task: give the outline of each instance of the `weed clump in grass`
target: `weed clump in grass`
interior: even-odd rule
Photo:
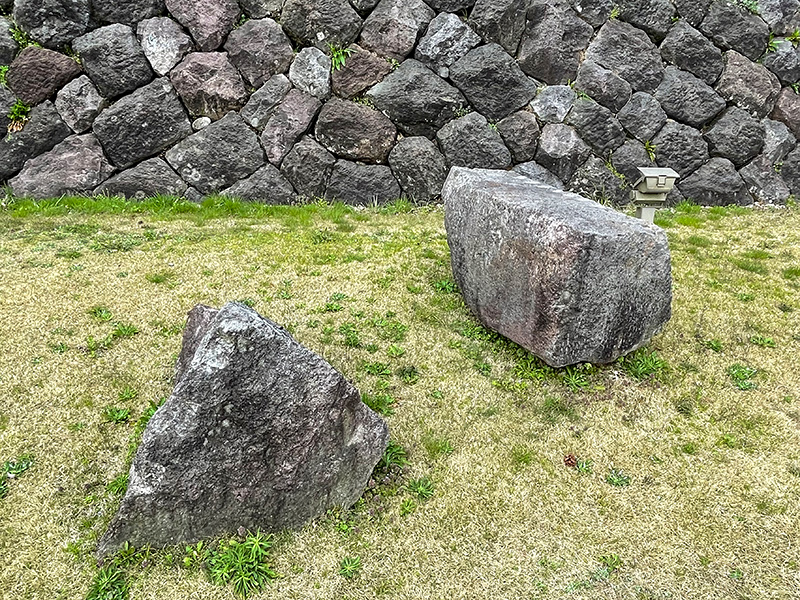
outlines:
[[[210,580],[219,585],[232,585],[234,593],[243,598],[262,589],[267,581],[277,578],[277,574],[267,562],[273,542],[272,536],[257,532],[247,534],[243,542],[233,539],[221,541],[217,549],[210,551],[206,561]]]
[[[652,351],[642,348],[627,356],[622,359],[623,367],[630,376],[638,380],[643,380],[653,378],[657,378],[668,371],[668,364],[660,357],[656,351]]]
[[[28,454],[24,454],[15,459],[8,460],[4,462],[0,471],[0,500],[8,494],[10,481],[19,477],[31,468],[34,463],[34,459],[32,455]]]
[[[129,597],[129,587],[123,571],[115,564],[111,564],[101,569],[96,575],[85,600],[127,600]]]
[[[390,416],[394,414],[394,408],[395,400],[391,395],[380,393],[373,394],[365,393],[362,396],[362,401],[369,407],[376,412],[384,416]]]
[[[411,481],[406,485],[409,492],[417,496],[421,500],[428,500],[434,496],[434,483],[426,476]]]
[[[620,469],[611,467],[606,475],[605,480],[611,485],[615,487],[628,487],[631,483],[631,476]]]
[[[120,408],[109,405],[103,409],[103,416],[107,422],[118,424],[121,424],[127,422],[130,416],[130,409],[126,408]]]
[[[352,579],[360,572],[362,565],[360,557],[346,557],[340,562],[339,571],[339,575],[347,579]]]
[[[738,389],[746,391],[756,389],[757,385],[752,379],[757,373],[756,369],[736,363],[730,366],[726,370],[726,372]]]

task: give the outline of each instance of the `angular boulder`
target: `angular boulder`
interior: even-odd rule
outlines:
[[[780,162],[793,150],[797,144],[797,140],[794,135],[784,123],[767,118],[761,120],[765,135],[764,140],[763,155],[773,164]]]
[[[441,13],[431,21],[425,34],[417,45],[414,58],[426,65],[443,78],[449,78],[449,67],[481,42],[481,38],[466,24],[454,14],[448,13]]]
[[[76,133],[82,133],[90,129],[96,117],[107,105],[107,101],[103,98],[87,76],[83,75],[70,82],[60,90],[55,101],[55,105],[65,123]]]
[[[122,2],[119,0],[92,0],[92,8],[94,18],[102,22],[111,23],[121,23],[133,25],[143,20],[163,13],[165,7],[164,0],[126,0]]]
[[[624,144],[612,153],[611,162],[615,170],[620,174],[624,176],[627,183],[632,184],[636,182],[641,176],[638,170],[639,167],[651,167],[655,166],[653,159],[645,147],[640,141],[633,139],[628,139]]]
[[[737,172],[734,165],[728,159],[715,157],[678,182],[679,191],[688,199],[703,206],[749,205],[753,203],[753,197],[749,194],[745,182]]]
[[[28,160],[50,150],[59,143],[71,135],[71,131],[61,118],[53,103],[48,100],[32,108],[29,115],[29,119],[23,130],[0,138],[0,181],[4,181],[19,171]]]
[[[230,33],[224,47],[228,53],[230,62],[238,68],[244,78],[251,87],[257,88],[274,75],[287,72],[294,58],[294,52],[289,39],[284,32],[281,26],[272,19],[265,18],[248,21]]]
[[[161,546],[183,544],[236,532],[240,528],[275,532],[288,528],[296,528],[336,506],[349,507],[359,499],[389,439],[386,423],[363,403],[356,388],[319,356],[302,346],[283,328],[240,303],[228,303],[214,315],[206,306],[192,310],[206,312],[205,318],[188,319],[181,359],[186,368],[178,372],[177,383],[168,401],[151,417],[131,467],[128,487],[116,516],[97,546],[101,557],[117,551],[123,544]]]
[[[89,29],[91,18],[91,0],[15,0],[12,15],[16,25],[45,47],[58,50]]]
[[[800,49],[796,48],[791,41],[785,39],[783,40],[775,40],[776,51],[767,53],[763,60],[763,65],[777,76],[783,85],[790,86],[800,80]]]
[[[565,123],[574,127],[580,136],[598,155],[605,156],[623,144],[626,138],[624,129],[618,120],[610,110],[591,99],[581,98],[576,101],[572,110],[566,118]]]
[[[220,193],[222,195],[247,201],[273,205],[289,205],[296,201],[297,195],[292,186],[276,167],[268,163],[248,177],[237,182]]]
[[[93,125],[93,130],[103,146],[107,155],[117,168],[124,169],[142,160],[158,154],[192,133],[192,128],[186,112],[168,78],[160,78],[121,99],[98,115]]]
[[[286,0],[281,15],[281,23],[290,36],[305,46],[314,45],[324,50],[330,44],[341,47],[345,47],[356,40],[363,24],[362,19],[347,0]]]
[[[591,60],[586,59],[580,66],[574,85],[576,90],[584,93],[603,106],[617,114],[630,99],[632,94],[632,88],[625,80]]]
[[[264,164],[264,152],[259,144],[257,135],[248,127],[237,113],[232,112],[177,144],[166,152],[166,160],[170,164],[186,183],[204,194],[217,192],[252,174]]]
[[[562,123],[572,108],[576,100],[577,96],[576,92],[568,85],[552,85],[542,88],[530,104],[531,108],[540,120],[545,123]]]
[[[466,303],[483,324],[533,352],[554,368],[583,362],[608,363],[646,344],[667,322],[671,315],[672,284],[669,247],[663,230],[572,193],[564,192],[512,173],[453,168],[444,187],[445,220],[453,272]]]
[[[707,15],[699,26],[700,30],[718,46],[724,49],[732,49],[742,54],[752,60],[756,60],[763,55],[767,48],[770,31],[766,23],[758,16],[740,4],[731,0],[714,0],[711,4]]]
[[[293,186],[299,195],[307,199],[323,198],[336,160],[334,156],[309,136],[305,136],[293,146],[283,160],[280,168],[281,172]]]
[[[664,74],[661,56],[657,48],[643,31],[619,20],[609,20],[602,28],[587,50],[586,57],[614,72],[629,83],[635,91],[652,91],[660,84]]]
[[[656,40],[663,40],[665,36],[672,26],[675,13],[675,8],[671,0],[625,0],[620,3],[620,13],[619,18],[646,32]]]
[[[542,130],[536,155],[536,162],[554,174],[563,182],[568,182],[581,165],[586,161],[592,151],[573,128],[567,125],[559,123],[549,123],[542,128]]]
[[[21,101],[29,105],[35,105],[55,95],[58,90],[81,73],[81,66],[69,57],[54,51],[33,46],[28,46],[22,50],[9,67],[6,79],[7,85]]]
[[[780,205],[785,204],[790,195],[791,191],[781,175],[775,171],[773,164],[763,155],[753,160],[738,172],[745,183],[749,192],[756,202]]]
[[[791,130],[795,137],[800,138],[800,96],[790,88],[783,88],[778,96],[772,111],[770,117],[775,120],[783,123]]]
[[[642,92],[636,92],[618,114],[618,119],[629,134],[643,142],[651,140],[667,121],[667,116],[660,104],[652,95]]]
[[[713,85],[721,74],[723,66],[722,53],[717,47],[702,34],[686,22],[680,20],[672,28],[662,43],[660,49],[663,59],[681,69],[689,72],[701,79],[708,85]]]
[[[692,74],[671,66],[666,68],[664,79],[657,89],[654,95],[668,116],[673,119],[696,128],[701,128],[725,108],[726,102],[714,89]]]
[[[381,81],[393,70],[390,62],[353,43],[348,49],[352,52],[346,59],[345,64],[332,72],[331,77],[332,90],[335,94],[348,99],[360,94]]]
[[[516,55],[526,21],[526,14],[529,2],[525,0],[477,0],[470,14],[470,22],[486,43],[494,42],[502,46],[505,51],[512,55]]]
[[[137,37],[144,53],[155,73],[159,76],[167,75],[193,48],[192,39],[186,34],[178,23],[167,17],[156,17],[139,22],[137,29]]]
[[[709,145],[711,155],[730,159],[738,169],[761,153],[764,144],[765,136],[764,128],[760,121],[752,117],[745,111],[735,106],[726,109],[709,130],[705,132],[704,136]]]
[[[166,0],[166,6],[172,16],[187,29],[196,43],[199,50],[205,52],[212,51],[219,48],[227,36],[233,29],[241,13],[236,0]]]
[[[249,100],[240,113],[241,117],[253,128],[262,131],[278,106],[291,88],[291,84],[287,77],[283,74],[274,76],[251,95]]]
[[[308,129],[322,106],[321,102],[311,95],[292,88],[274,111],[261,134],[261,142],[266,152],[267,158],[272,164],[278,166],[292,147]]]
[[[334,98],[323,105],[318,117],[315,129],[316,140],[337,157],[371,163],[384,163],[395,142],[397,130],[388,117],[374,109],[351,101]]]
[[[246,87],[237,69],[231,64],[226,53],[218,52],[198,52],[189,54],[171,73],[170,78],[172,83],[187,109],[192,116],[206,116],[214,120],[220,119],[230,111],[239,109],[247,102],[248,96]]]
[[[74,40],[72,44],[74,49],[80,56],[85,71],[103,96],[112,99],[123,95],[149,83],[153,78],[153,73],[132,28],[122,24],[115,24],[96,29]]]
[[[29,197],[40,199],[58,197],[69,193],[74,194],[89,193],[113,173],[113,167],[104,156],[102,148],[94,135],[90,133],[82,136],[71,136],[57,145],[51,150],[27,161],[18,175],[8,182],[17,197]]]
[[[111,177],[95,190],[95,194],[102,194],[140,200],[159,195],[182,196],[187,190],[186,184],[162,158],[153,158],[144,161],[133,167]]]
[[[294,58],[289,69],[289,79],[296,88],[321,100],[326,100],[331,94],[331,76],[332,62],[330,57],[316,47],[308,47],[302,49]]]
[[[500,45],[492,43],[474,49],[449,67],[450,79],[475,109],[489,119],[497,121],[528,104],[537,92],[536,86],[522,71],[516,61],[507,54]]]
[[[749,112],[759,117],[764,117],[772,111],[781,90],[779,79],[765,67],[752,61],[735,51],[729,51],[724,54],[724,69],[715,87],[717,91],[724,99]]]
[[[435,16],[435,12],[422,0],[381,0],[364,22],[360,38],[360,45],[380,56],[402,61],[413,51],[418,40]]]
[[[707,143],[700,132],[694,128],[669,120],[652,140],[656,157],[656,161],[659,166],[665,168],[671,168],[684,177],[692,173],[708,160],[709,156]]]
[[[407,135],[423,135],[430,138],[448,121],[453,118],[457,110],[466,106],[467,102],[460,91],[435,74],[421,63],[412,59],[407,59],[393,72],[367,92],[367,96],[371,98],[376,108],[385,114]]]
[[[399,199],[402,193],[401,189],[390,168],[384,165],[366,165],[344,160],[338,160],[334,165],[325,195],[328,200],[338,200],[350,204],[368,206],[390,202]]]
[[[512,161],[512,157],[502,138],[496,129],[491,126],[485,117],[478,113],[472,112],[465,116],[454,120],[447,124],[437,133],[436,137],[448,164],[475,168],[498,169],[510,168]]]
[[[414,136],[401,139],[392,150],[388,159],[389,164],[406,197],[419,202],[428,202],[439,196],[448,172],[445,158],[433,142],[422,136]]]
[[[511,114],[497,124],[497,129],[506,146],[510,150],[515,163],[531,162],[535,157],[541,130],[535,115],[531,112],[522,110]]]

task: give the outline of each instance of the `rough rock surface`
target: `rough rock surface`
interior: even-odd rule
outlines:
[[[170,78],[172,83],[187,109],[192,116],[207,116],[214,120],[220,119],[230,111],[241,108],[248,100],[247,91],[239,73],[229,60],[226,53],[218,52],[191,53],[172,71]]]
[[[800,95],[796,94],[791,88],[784,88],[779,94],[773,110],[771,114],[771,118],[786,124],[796,137],[800,138]]]
[[[733,103],[737,106],[760,117],[768,115],[773,108],[781,89],[780,83],[776,76],[763,66],[751,61],[737,52],[729,51],[724,56],[725,65],[721,76],[715,87],[717,91],[724,99]]]
[[[8,70],[6,79],[7,85],[21,101],[29,105],[35,105],[54,96],[57,91],[67,83],[81,73],[80,65],[66,56],[57,52],[43,48],[28,46],[21,51],[11,64]]]
[[[733,106],[728,108],[704,135],[708,142],[711,155],[730,159],[738,169],[761,153],[764,144],[765,134],[764,128],[760,121],[752,117],[745,111],[737,107]]]
[[[591,154],[591,150],[572,127],[564,124],[548,124],[543,127],[536,156],[536,162],[557,176],[563,181],[569,181],[577,170]]]
[[[56,99],[55,105],[65,123],[76,133],[83,133],[89,129],[100,111],[106,107],[107,103],[87,76],[83,75],[70,82],[60,90]]]
[[[498,44],[488,44],[473,50],[450,66],[450,79],[475,109],[489,119],[496,121],[525,106],[536,95],[537,89],[535,84],[527,78],[518,65]]]
[[[775,40],[776,48],[775,52],[769,52],[763,59],[763,65],[777,76],[783,85],[790,86],[800,80],[800,49],[796,48],[791,41],[785,39],[783,40]]]
[[[800,146],[788,155],[783,162],[781,173],[782,177],[789,187],[792,194],[800,197]]]
[[[392,66],[388,61],[362,48],[355,43],[349,47],[352,52],[346,59],[345,64],[332,72],[331,79],[332,89],[335,94],[348,99],[360,94],[381,81],[392,71]]]
[[[564,184],[561,179],[534,161],[524,163],[520,163],[513,168],[513,172],[529,178],[540,183],[562,190],[564,189]]]
[[[392,150],[389,156],[388,161],[393,173],[400,185],[405,196],[416,201],[425,202],[430,201],[439,196],[448,172],[447,165],[444,157],[433,142],[422,136],[402,138]]]
[[[593,155],[579,168],[568,184],[568,190],[604,205],[612,204],[616,206],[621,206],[628,203],[630,198],[630,191],[625,182],[611,171],[603,160]]]
[[[305,136],[293,146],[281,163],[281,172],[293,186],[299,195],[307,199],[323,198],[336,160],[334,156],[319,144],[311,137]]]
[[[640,175],[638,168],[655,166],[651,157],[644,145],[637,140],[629,139],[623,145],[613,152],[611,158],[611,162],[616,171],[625,177],[626,183],[633,185],[639,179]]]
[[[653,91],[662,81],[664,72],[659,51],[644,32],[626,23],[616,20],[610,20],[601,29],[598,35],[590,45],[586,53],[587,58],[614,72],[628,82],[635,91]]]
[[[552,4],[546,1],[536,0],[530,8],[526,25],[519,48],[518,59],[522,70],[528,75],[552,85],[565,84],[575,79],[580,62],[581,53],[586,49],[593,31],[592,27],[580,19],[570,10]]]
[[[572,110],[567,117],[565,122],[575,128],[580,136],[598,155],[605,156],[623,144],[625,140],[625,132],[621,124],[610,110],[590,99],[581,99],[577,100]]]
[[[258,19],[266,17],[278,18],[285,0],[239,0],[239,4],[247,16],[253,19]]]
[[[296,88],[321,100],[325,100],[331,95],[331,74],[332,62],[330,57],[316,47],[308,47],[301,50],[295,57],[289,69],[289,79]]]
[[[660,49],[663,59],[684,71],[688,71],[704,81],[707,85],[713,85],[719,77],[723,67],[722,52],[709,40],[689,24],[680,20],[670,31],[662,43]]]
[[[186,183],[205,195],[225,188],[250,175],[264,164],[264,152],[259,144],[257,135],[247,126],[237,113],[229,113],[225,117],[183,140],[166,152],[166,159]]]
[[[372,163],[385,162],[395,142],[397,130],[390,120],[382,113],[369,107],[351,101],[335,98],[325,104],[318,116],[315,129],[315,137],[326,149],[341,158]]]
[[[310,127],[322,105],[317,99],[310,95],[292,88],[286,95],[281,103],[275,110],[267,123],[261,136],[261,142],[266,152],[267,158],[272,164],[278,166],[294,144]]]
[[[159,76],[163,76],[169,73],[183,58],[186,54],[192,50],[192,42],[190,37],[184,33],[179,24],[167,17],[156,17],[139,22],[137,29],[137,36],[143,51],[153,70]]]
[[[417,45],[414,57],[419,61],[428,66],[442,78],[449,78],[449,67],[481,42],[481,38],[473,30],[454,14],[448,13],[441,13],[431,21],[426,32]]]
[[[232,303],[225,305],[204,328],[184,331],[184,349],[197,347],[169,398],[150,420],[131,467],[128,487],[118,512],[99,544],[98,554],[111,554],[124,544],[161,546],[187,543],[237,532],[238,528],[267,531],[296,527],[336,506],[351,506],[360,496],[389,439],[386,423],[361,402],[357,389],[323,359],[300,345],[287,331],[242,304]]]
[[[111,162],[119,169],[124,169],[142,160],[156,155],[192,133],[191,124],[179,99],[168,79],[160,78],[121,99],[98,115],[94,122],[93,129]]]
[[[688,126],[669,120],[652,140],[655,149],[656,161],[660,167],[671,168],[684,177],[696,170],[709,159],[708,145],[700,132]]]
[[[756,202],[784,205],[792,193],[787,184],[781,176],[775,170],[771,162],[766,157],[762,156],[755,159],[738,172]]]
[[[186,184],[162,158],[153,158],[144,161],[129,169],[115,175],[107,180],[95,190],[95,194],[106,194],[112,196],[121,196],[131,199],[139,200],[160,195],[182,196],[188,188]]]
[[[435,12],[422,0],[381,0],[364,22],[360,38],[360,45],[380,56],[400,60],[412,53],[417,42],[435,16]]]
[[[6,131],[11,122],[8,115],[17,100],[11,91],[6,86],[0,86],[0,137]],[[2,145],[2,141],[0,141],[0,145]],[[0,151],[0,155],[2,155],[2,151]]]
[[[333,168],[326,192],[326,197],[330,200],[339,200],[345,203],[366,206],[394,201],[401,197],[402,191],[390,168],[383,165],[364,165],[344,160],[338,160]]]
[[[534,160],[541,130],[534,114],[526,111],[518,111],[508,116],[497,124],[497,129],[506,146],[510,150],[514,163],[521,163]]]
[[[763,154],[769,161],[773,165],[781,161],[794,149],[797,144],[797,140],[792,133],[784,123],[767,118],[761,121],[764,131],[764,141]]]
[[[485,325],[528,349],[556,368],[582,362],[609,363],[647,343],[671,317],[672,286],[669,247],[663,230],[576,195],[566,193],[511,173],[453,168],[444,187],[445,219],[453,272],[466,303]]]
[[[714,0],[710,5],[708,13],[698,28],[721,48],[734,50],[755,61],[765,53],[769,36],[769,28],[761,18],[740,4],[731,0]]]
[[[222,191],[221,194],[227,196],[247,201],[268,204],[279,204],[283,205],[292,204],[297,196],[292,186],[276,167],[268,163],[246,178],[239,181],[227,189]]]
[[[555,85],[542,88],[530,104],[532,110],[543,123],[562,123],[572,108],[577,97],[576,93],[570,86],[564,85]]]
[[[28,121],[23,130],[0,138],[0,181],[4,181],[19,171],[28,159],[35,157],[51,149],[71,134],[70,128],[64,123],[52,102],[46,101],[31,110]]]
[[[57,197],[75,191],[89,193],[113,173],[113,168],[104,155],[101,147],[93,133],[80,136],[72,136],[59,143],[51,150],[27,161],[18,175],[10,180],[9,184],[16,196],[43,199]]]
[[[0,19],[0,65],[9,65],[13,61],[19,50],[19,45],[15,40],[11,33],[11,23],[5,19]]]
[[[591,60],[587,59],[582,63],[574,84],[575,89],[584,93],[603,106],[617,113],[628,103],[632,94],[632,88],[625,80]]]
[[[258,131],[262,131],[278,106],[291,88],[291,83],[285,75],[275,75],[250,96],[249,100],[240,113],[245,122]]]
[[[642,92],[637,92],[631,96],[630,100],[621,110],[618,114],[618,119],[629,134],[643,142],[651,140],[667,121],[667,116],[660,104],[652,95]]]
[[[230,62],[237,67],[249,86],[257,88],[274,75],[287,72],[294,58],[294,53],[291,43],[280,25],[270,18],[248,21],[230,33],[224,47],[228,53]]]
[[[458,109],[466,106],[467,102],[461,92],[439,77],[421,63],[412,59],[407,59],[393,72],[367,92],[367,96],[371,98],[376,108],[385,114],[407,135],[423,135],[430,138],[434,137],[437,130],[453,117]]]
[[[512,163],[511,153],[505,145],[500,135],[481,114],[473,112],[463,117],[454,120],[445,125],[437,134],[437,140],[449,166],[463,166],[475,168],[502,169],[510,167]]]
[[[485,42],[494,42],[499,44],[511,55],[515,55],[526,23],[526,13],[529,3],[525,0],[477,0],[470,14],[470,19],[472,26]]]
[[[92,9],[94,18],[102,22],[113,23],[121,23],[132,25],[143,20],[163,13],[165,7],[164,0],[92,0]]]
[[[132,28],[122,24],[113,24],[92,31],[72,41],[72,47],[80,56],[85,71],[103,96],[111,99],[119,97],[148,83],[153,79],[153,73]]]
[[[15,0],[13,7],[13,20],[20,29],[26,32],[38,42],[47,48],[59,49],[76,37],[82,35],[88,30],[91,18],[91,0]]]
[[[323,50],[329,44],[341,47],[345,47],[356,40],[363,24],[362,19],[347,0],[286,0],[283,8],[281,20],[285,29],[291,37],[299,41],[303,45],[315,45]]]
[[[674,0],[674,3],[680,15],[692,26],[697,27],[707,15],[709,6],[712,0]]]
[[[166,6],[170,14],[189,31],[199,50],[205,52],[216,50],[221,46],[226,37],[233,29],[240,15],[240,10],[236,0],[166,0]]]
[[[644,31],[657,40],[663,40],[665,36],[672,26],[675,13],[675,8],[671,0],[623,0],[620,4],[620,14],[619,18]]]
[[[664,79],[655,92],[655,97],[669,117],[696,128],[701,128],[723,110],[726,105],[725,100],[704,82],[690,73],[671,66],[666,69]]]
[[[679,181],[678,186],[682,194],[688,199],[698,204],[706,206],[718,206],[734,204],[741,205],[748,205],[753,203],[753,199],[747,190],[747,187],[731,162],[724,158],[715,157]]]

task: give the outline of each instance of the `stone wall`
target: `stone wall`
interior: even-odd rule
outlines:
[[[800,0],[457,0],[174,0],[0,0],[0,65],[9,65],[0,92],[0,126],[10,131],[0,144],[0,178],[19,196],[48,197],[69,193],[106,193],[140,197],[161,193],[197,198],[216,193],[272,203],[292,203],[297,196],[330,198],[358,204],[394,200],[403,194],[420,202],[437,198],[450,165],[508,169],[602,200],[624,205],[637,166],[671,166],[683,176],[672,201],[685,197],[704,204],[781,203],[800,190],[800,96],[795,91],[800,73]]]

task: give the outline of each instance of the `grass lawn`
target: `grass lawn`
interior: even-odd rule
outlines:
[[[313,599],[442,599],[627,598],[644,600],[700,598],[796,599],[800,585],[800,211],[681,208],[658,215],[670,238],[674,275],[674,318],[647,348],[614,365],[551,370],[518,347],[482,328],[465,307],[452,280],[441,207],[353,210],[342,206],[264,207],[209,202],[204,208],[153,201],[143,205],[75,200],[39,204],[13,202],[0,209],[0,461],[6,474],[0,489],[0,594],[9,599],[84,599],[100,575],[93,548],[117,508],[138,436],[155,406],[168,395],[186,313],[196,302],[218,306],[240,299],[287,328],[356,383],[368,403],[386,415],[395,451],[403,447],[408,462],[400,476],[381,479],[351,511],[333,511],[299,531],[276,533],[268,562],[278,577],[250,597]],[[119,558],[119,594],[107,597],[154,600],[234,598],[231,584],[218,586],[197,563],[197,549],[173,548]]]

